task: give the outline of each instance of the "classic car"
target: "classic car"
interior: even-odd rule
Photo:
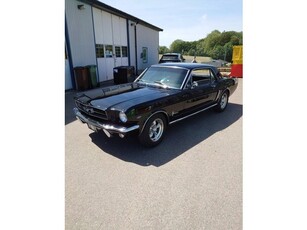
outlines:
[[[158,145],[162,141],[166,129],[169,125],[211,108],[219,112],[224,111],[227,106],[229,96],[234,92],[237,87],[238,82],[236,78],[223,77],[215,66],[195,63],[165,63],[151,66],[136,78],[134,82],[106,87],[78,93],[75,98],[76,107],[74,111],[76,118],[82,122],[87,124],[89,128],[97,132],[101,130],[109,137],[113,135],[118,135],[122,138],[132,132],[136,132],[140,143],[146,146],[151,147]]]
[[[184,62],[185,60],[182,55],[183,54],[177,53],[167,53],[163,54],[159,61],[159,63],[175,62]]]

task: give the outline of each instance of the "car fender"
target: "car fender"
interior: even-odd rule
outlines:
[[[166,111],[162,110],[158,110],[154,112],[149,115],[143,123],[143,124],[140,125],[140,130],[139,134],[141,134],[143,132],[144,128],[146,125],[149,119],[153,116],[160,113],[164,115],[166,119],[167,123],[168,126],[169,121],[169,117]]]
[[[224,93],[225,92],[229,93],[228,94],[228,96],[230,96],[230,92],[231,92],[229,88],[228,87],[224,89],[223,88],[220,92],[222,93],[220,93],[217,101],[220,101],[222,96]]]

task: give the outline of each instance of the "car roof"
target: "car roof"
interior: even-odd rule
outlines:
[[[165,53],[162,55],[180,55],[180,53]]]

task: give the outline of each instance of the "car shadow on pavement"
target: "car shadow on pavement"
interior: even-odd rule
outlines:
[[[94,132],[89,135],[93,142],[106,153],[125,161],[134,163],[143,166],[147,166],[152,165],[158,167],[167,163],[179,156],[216,133],[225,129],[238,120],[242,115],[242,105],[238,104],[229,103],[227,109],[221,113],[217,113],[212,110],[205,111],[196,115],[174,124],[168,127],[163,140],[159,145],[153,148],[146,148],[139,144],[137,136],[128,136],[122,139],[116,136],[109,138],[102,132],[96,133]]]

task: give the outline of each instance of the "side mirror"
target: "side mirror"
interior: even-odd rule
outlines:
[[[198,86],[198,83],[195,81],[193,81],[192,84],[191,89],[193,89]]]

